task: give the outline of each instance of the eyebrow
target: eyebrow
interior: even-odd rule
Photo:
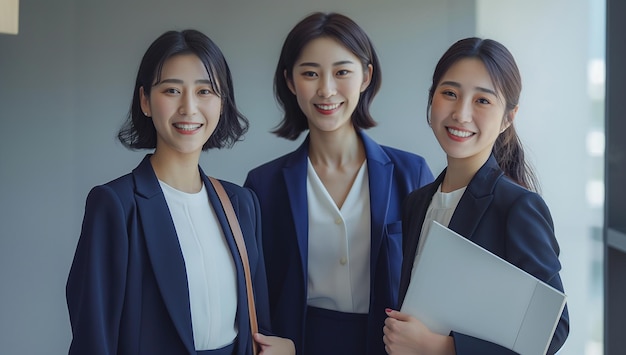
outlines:
[[[313,62],[304,62],[297,65],[300,67],[310,66],[311,67],[321,67],[321,64]],[[334,66],[338,66],[348,64],[354,64],[354,62],[349,60],[345,60],[341,61],[338,61],[333,63],[332,65]]]
[[[180,79],[175,79],[171,78],[173,79],[164,79],[154,85],[164,84],[163,83],[183,84],[184,84],[184,81]],[[211,81],[208,79],[199,79],[194,81],[197,84],[204,84],[211,85]]]
[[[475,87],[476,90],[486,93],[491,94],[497,97],[498,96],[496,92],[493,90],[488,88],[480,87]],[[455,87],[457,88],[461,88],[461,84],[457,82],[451,81],[444,81],[446,82],[442,82],[438,85],[441,86],[446,85]]]

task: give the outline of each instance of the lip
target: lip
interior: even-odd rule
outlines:
[[[178,133],[186,135],[191,135],[196,133],[200,130],[199,129],[203,127],[203,123],[189,122],[177,122],[172,124],[172,126]]]
[[[341,107],[343,104],[343,102],[339,103],[320,103],[314,104],[315,109],[320,113],[325,115],[329,115],[334,113],[338,111]]]
[[[450,139],[461,142],[471,139],[476,133],[472,131],[451,126],[447,126],[445,127],[447,135]]]

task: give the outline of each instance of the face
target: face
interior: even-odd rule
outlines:
[[[499,134],[508,127],[514,118],[517,108],[505,115],[505,104],[503,96],[494,86],[487,70],[480,60],[473,58],[467,58],[459,61],[452,66],[448,70],[442,77],[434,93],[431,109],[431,126],[439,143],[447,155],[449,161],[455,159],[474,160],[481,165],[486,161]]]
[[[221,110],[221,98],[213,91],[207,71],[202,62],[196,55],[190,54],[172,56],[164,63],[161,74],[161,81],[154,84],[149,97],[145,95],[143,88],[140,88],[142,110],[152,119],[157,132],[157,141],[155,154],[163,154],[172,153],[187,154],[194,153],[199,154],[218,124]]]
[[[372,71],[371,65],[364,71],[361,61],[349,50],[335,40],[328,38],[318,38],[308,43],[303,49],[292,70],[293,80],[287,80],[289,88],[296,97],[300,108],[308,119],[310,131],[332,132],[344,127],[351,127],[351,117],[358,103],[360,95],[369,85]]]

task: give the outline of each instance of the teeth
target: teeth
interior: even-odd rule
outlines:
[[[175,123],[174,126],[175,127],[178,129],[185,130],[189,130],[189,131],[197,129],[201,127],[201,124],[189,124]]]
[[[317,104],[316,106],[321,109],[324,110],[333,110],[339,107],[341,105],[338,103],[336,104]]]
[[[464,138],[471,136],[474,133],[467,131],[463,131],[450,128],[448,128],[448,130],[452,135]]]

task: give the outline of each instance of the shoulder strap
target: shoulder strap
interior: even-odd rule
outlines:
[[[250,272],[249,262],[246,247],[238,220],[233,208],[231,202],[219,180],[212,177],[208,177],[217,193],[229,223],[231,231],[234,237],[239,253],[242,260],[245,277],[250,325],[251,327],[251,336],[258,332],[258,328],[255,305]],[[258,354],[258,346],[254,339],[252,340],[253,348],[253,354]]]

